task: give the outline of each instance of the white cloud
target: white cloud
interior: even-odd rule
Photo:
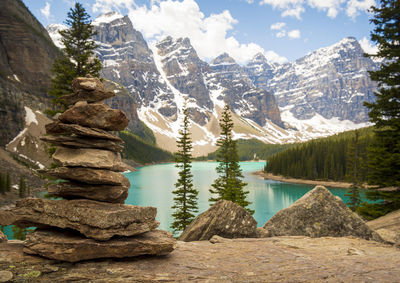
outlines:
[[[150,7],[144,5],[138,6],[131,0],[97,0],[93,7],[93,11],[98,11],[107,12],[111,10],[128,9],[128,14],[135,28],[140,31],[151,45],[169,35],[175,38],[184,37],[188,37],[201,59],[208,61],[225,52],[229,53],[237,62],[242,64],[251,59],[255,54],[259,52],[267,54],[263,48],[257,44],[253,43],[241,43],[232,35],[228,35],[229,32],[234,30],[234,25],[239,22],[232,17],[231,13],[227,10],[217,14],[212,14],[206,17],[201,11],[195,0],[185,0],[179,1],[175,0],[157,1],[153,1]],[[287,59],[276,55],[270,57],[275,59],[275,62],[281,62]]]
[[[254,3],[254,0],[246,0],[247,3],[250,4]]]
[[[51,6],[49,2],[46,2],[45,8],[44,6],[41,10],[40,8],[40,10],[42,14],[47,18],[45,19],[48,19],[50,15],[50,10]]]
[[[275,52],[270,50],[265,52],[264,51],[264,56],[270,61],[276,63],[282,64],[288,62],[287,58],[279,55]]]
[[[364,36],[359,42],[361,46],[365,53],[370,54],[376,54],[378,51],[378,47],[371,44],[371,42]]]
[[[286,25],[286,23],[282,22],[279,22],[272,24],[270,27],[271,30],[282,30]]]
[[[297,28],[296,30],[292,30],[288,32],[288,37],[292,39],[296,39],[301,37],[300,31]]]
[[[278,38],[281,38],[286,36],[286,31],[284,30],[280,31],[276,34],[277,39]]]
[[[326,12],[327,16],[331,18],[335,18],[341,10],[345,10],[347,15],[353,19],[362,11],[366,11],[370,6],[375,5],[375,0],[260,0],[259,5],[269,5],[276,9],[282,10],[281,16],[284,17],[290,16],[301,20],[301,14],[305,12],[305,6]]]
[[[359,15],[360,11],[367,11],[371,6],[375,6],[376,4],[374,0],[361,0],[363,1],[355,0],[349,0],[347,4],[346,13],[347,15],[353,19],[355,19],[356,16]]]

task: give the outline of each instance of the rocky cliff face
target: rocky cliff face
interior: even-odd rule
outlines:
[[[326,119],[338,118],[338,120],[349,120],[356,123],[362,123],[368,121],[367,109],[363,105],[364,101],[372,102],[375,98],[373,92],[376,88],[376,84],[370,80],[367,70],[375,70],[378,66],[369,58],[364,57],[362,48],[355,38],[349,37],[331,46],[323,48],[293,62],[278,66],[271,66],[261,55],[257,55],[247,66],[247,71],[254,84],[275,94],[276,98],[286,120],[295,119],[306,120],[319,115]]]
[[[0,131],[2,134],[0,138],[0,145],[4,145],[14,138],[24,126],[24,119],[25,115],[24,106],[28,106],[35,110],[44,110],[49,102],[47,95],[47,90],[50,85],[51,67],[54,59],[61,53],[54,44],[46,31],[20,0],[3,0],[0,5]]]

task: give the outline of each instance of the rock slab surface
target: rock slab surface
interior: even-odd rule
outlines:
[[[188,242],[189,241],[209,240],[212,236],[216,235],[227,238],[236,238],[255,237],[256,233],[257,223],[253,217],[242,207],[230,201],[220,200],[213,205],[210,209],[196,217],[194,221],[187,227],[180,237],[179,240]]]
[[[83,149],[74,148],[58,147],[52,157],[55,163],[60,166],[71,167],[85,167],[101,169],[107,169],[113,171],[121,172],[125,171],[125,166],[123,163],[119,154],[112,151],[107,150],[87,148]]]
[[[129,121],[124,112],[120,110],[112,109],[106,105],[102,103],[96,103],[90,104],[81,101],[76,103],[75,105],[68,109],[57,118],[62,122],[68,124],[77,124],[86,127],[97,128],[110,131],[117,131],[124,130],[127,125],[128,125]]]
[[[79,232],[87,237],[103,241],[108,240],[114,236],[131,236],[140,234],[157,228],[159,224],[155,219],[156,213],[156,208],[152,207],[144,207],[129,205],[105,203],[82,199],[76,200],[50,200],[35,198],[30,199],[23,199],[17,202],[15,209],[0,212],[0,225],[10,225],[15,224],[21,226],[47,226],[56,227],[64,229],[68,228]]]
[[[123,145],[113,141],[105,139],[93,138],[76,137],[66,136],[42,136],[40,139],[43,141],[50,143],[54,145],[73,148],[81,148],[79,149],[88,148],[93,148],[104,149],[116,152],[121,152],[123,149]]]
[[[106,185],[90,185],[82,183],[70,182],[63,182],[61,183],[53,184],[48,187],[48,193],[52,195],[57,197],[61,197],[66,199],[83,198],[98,201],[114,203],[124,203],[124,202],[128,195],[129,183],[120,186]]]
[[[268,221],[263,226],[268,236],[298,236],[321,237],[329,236],[334,237],[353,236],[369,240],[382,241],[381,237],[375,232],[369,228],[366,224],[358,215],[354,213],[345,205],[341,199],[332,195],[329,190],[322,186],[317,186],[307,193],[289,207],[281,210],[277,213]]]
[[[31,256],[22,252],[23,243],[0,244],[0,270],[5,270],[13,272],[15,278],[20,279],[29,272],[34,271],[41,275],[33,282],[122,282],[211,282],[215,283],[248,282],[313,282],[330,283],[345,282],[392,283],[397,282],[400,277],[400,250],[392,246],[353,237],[333,237],[311,238],[303,236],[293,236],[256,239],[233,239],[221,243],[213,244],[208,241],[194,242],[184,242],[178,241],[176,249],[167,256],[157,257],[142,257],[137,260],[107,260],[85,261],[73,264]]]
[[[396,245],[400,246],[400,210],[396,210],[386,215],[371,221],[367,222],[367,225],[372,229],[376,231],[384,240]]]
[[[97,241],[92,239],[88,239],[78,234],[62,231],[37,230],[26,237],[24,252],[31,254],[37,254],[51,259],[74,262],[91,259],[108,258],[126,258],[144,255],[166,255],[174,250],[176,242],[171,233],[165,231],[155,230],[132,237],[120,237],[112,239],[108,241]]]

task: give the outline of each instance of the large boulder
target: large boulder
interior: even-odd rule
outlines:
[[[68,167],[87,167],[92,168],[107,169],[113,171],[121,172],[125,171],[126,166],[122,161],[119,154],[112,151],[107,150],[86,148],[84,149],[79,149],[62,147],[58,147],[52,157],[56,165]]]
[[[369,240],[382,241],[378,234],[369,228],[363,220],[356,214],[351,211],[343,202],[340,198],[332,195],[329,190],[322,186],[317,186],[307,193],[289,207],[281,210],[272,217],[263,227],[266,231],[265,236],[297,236],[324,237],[328,236],[333,237],[353,236]]]
[[[78,234],[66,231],[59,231],[41,230],[39,229],[32,233],[28,234],[24,246],[24,252],[31,254],[36,254],[51,259],[74,262],[91,259],[106,258],[119,258],[134,257],[142,255],[165,255],[173,251],[176,245],[176,241],[169,232],[156,230],[132,237],[120,237],[103,242],[85,238]]]
[[[83,199],[73,200],[50,200],[35,198],[19,200],[13,210],[0,211],[0,225],[9,225],[45,227],[51,226],[64,229],[69,228],[79,232],[87,237],[103,241],[108,240],[114,236],[131,236],[140,234],[157,228],[159,224],[155,219],[157,209],[153,207],[144,207],[129,205],[106,203]]]
[[[82,183],[72,182],[63,182],[55,184],[51,184],[48,188],[48,193],[52,195],[57,197],[61,197],[65,199],[73,199],[82,198],[105,202],[116,203],[124,203],[124,202],[128,195],[128,192],[130,185],[128,180],[124,185],[119,186],[107,185],[90,185]]]
[[[397,210],[371,221],[367,222],[367,224],[370,228],[374,230],[386,241],[393,244],[400,246],[400,210]]]
[[[120,110],[112,109],[108,106],[102,103],[95,103],[89,104],[84,101],[80,101],[60,115],[58,118],[61,122],[69,124],[78,124],[85,127],[97,128],[110,131],[119,131],[124,130],[127,125],[128,125],[129,121],[125,113]]]
[[[8,242],[6,241],[8,240],[6,235],[1,231],[0,232],[0,243],[4,242]]]
[[[83,137],[71,136],[43,136],[39,139],[53,145],[66,147],[73,148],[91,148],[104,149],[116,152],[121,152],[123,149],[123,145],[114,141],[105,139]]]
[[[76,181],[89,184],[96,184],[101,185],[105,184],[112,185],[122,185],[126,183],[127,178],[123,174],[107,170],[99,169],[88,168],[78,167],[59,167],[54,169],[42,170],[37,171],[46,175],[63,179]]]
[[[61,121],[56,121],[45,125],[47,135],[48,134],[56,134],[54,135],[63,134],[61,135],[70,134],[74,134],[78,136],[94,138],[105,139],[111,140],[116,142],[123,143],[122,139],[105,131],[101,129],[84,127],[80,125],[74,124],[66,124],[59,122]]]
[[[249,212],[242,207],[230,201],[220,200],[213,205],[210,209],[196,217],[194,221],[187,227],[178,240],[189,242],[192,241],[209,240],[212,236],[217,235],[226,238],[238,238],[255,237],[256,233],[257,223],[253,217],[249,213]]]

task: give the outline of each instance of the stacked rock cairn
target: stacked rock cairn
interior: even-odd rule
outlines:
[[[130,123],[125,114],[121,110],[111,109],[101,101],[115,96],[114,92],[106,91],[100,79],[79,77],[72,82],[73,93],[62,98],[71,106],[52,123],[46,125],[47,135],[41,138],[57,147],[52,159],[58,167],[41,171],[46,175],[63,180],[48,187],[48,194],[64,198],[55,200],[36,198],[29,198],[18,201],[15,208],[0,213],[0,225],[13,225],[24,227],[38,227],[35,231],[27,235],[24,245],[24,252],[39,255],[47,258],[71,262],[100,258],[120,258],[144,255],[166,255],[174,250],[176,242],[171,233],[155,229],[160,225],[156,220],[156,207],[143,207],[123,204],[128,195],[129,181],[122,173],[126,167],[120,156],[123,146],[123,140],[107,131],[121,131]]]

